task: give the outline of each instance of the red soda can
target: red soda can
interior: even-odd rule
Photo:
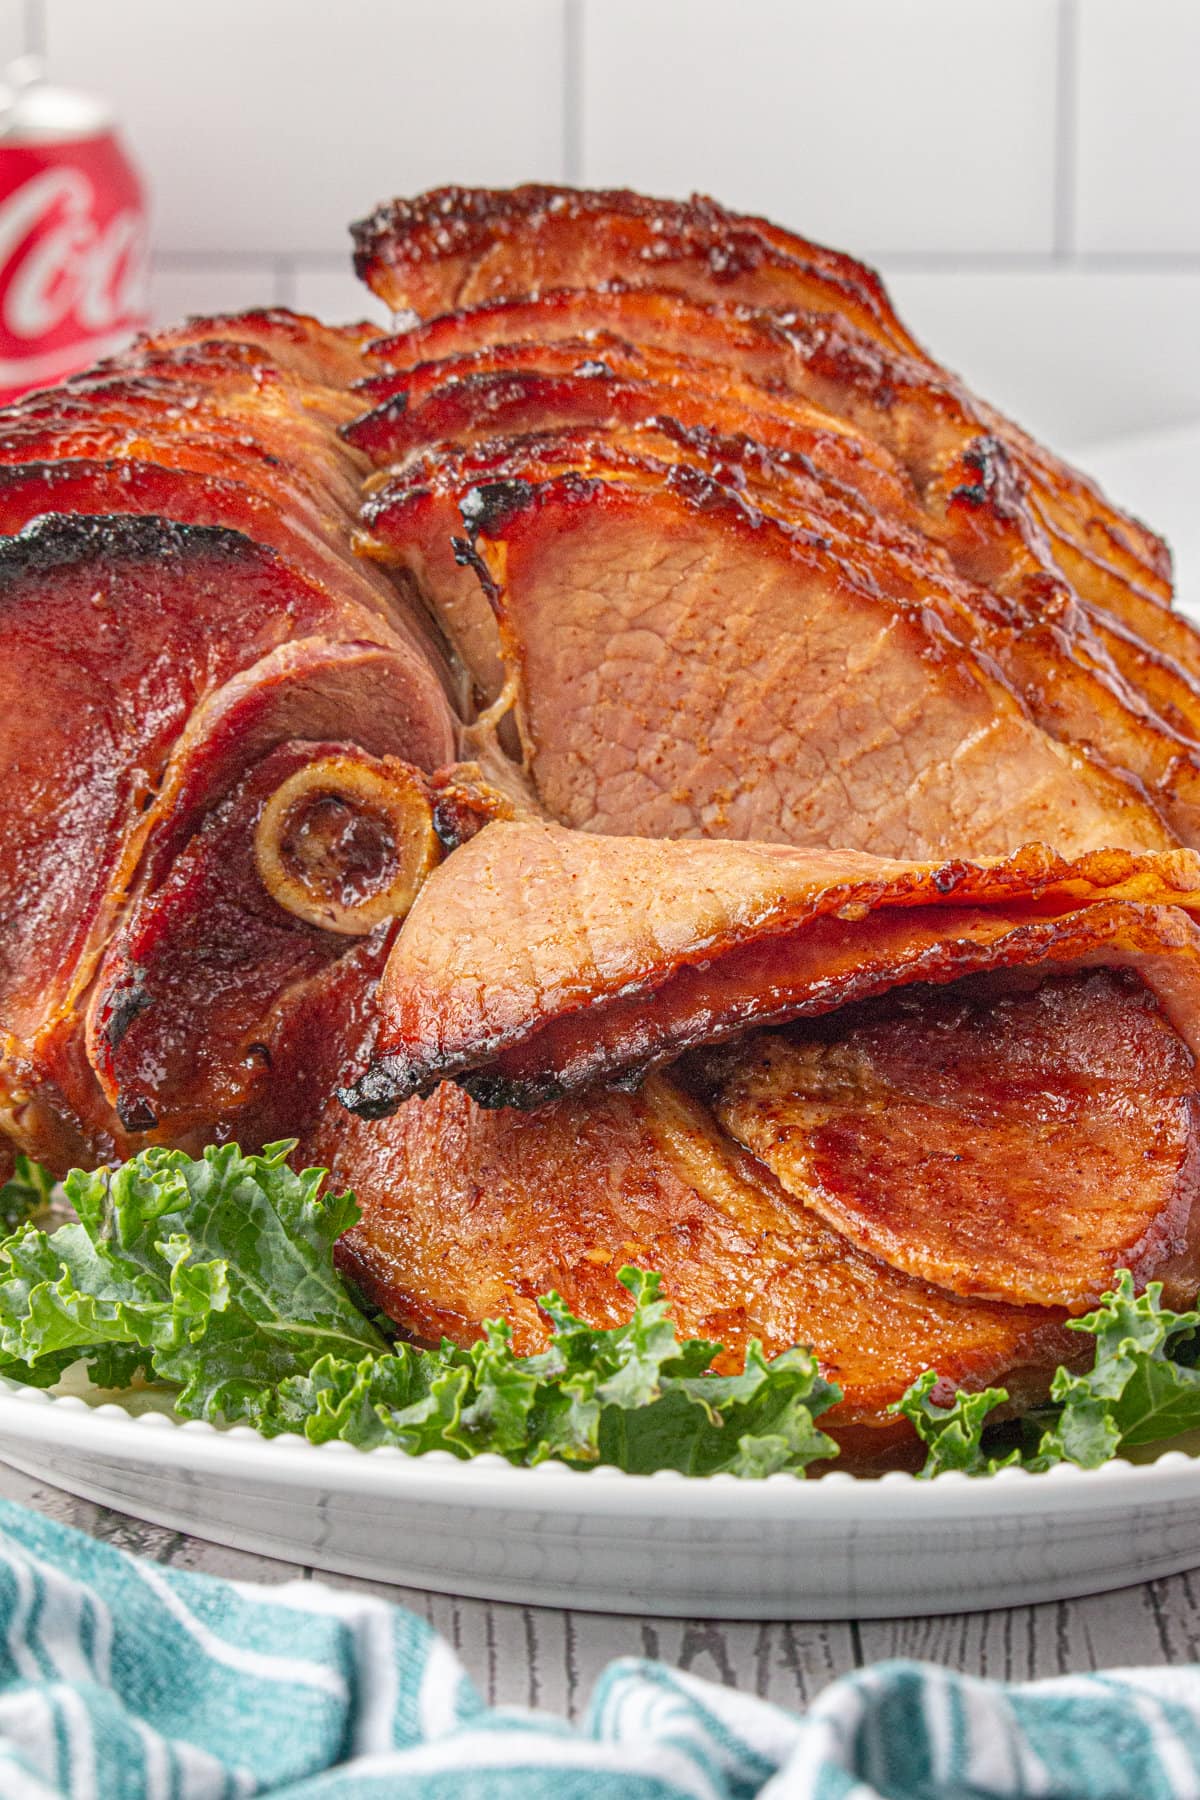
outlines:
[[[148,320],[147,216],[143,187],[116,134],[107,108],[94,98],[45,84],[31,58],[10,66],[0,87],[0,403],[57,381],[122,348]]]

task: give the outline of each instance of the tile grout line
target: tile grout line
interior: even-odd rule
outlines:
[[[287,256],[278,256],[273,259],[273,302],[274,306],[294,309],[296,292],[296,269],[294,259]]]
[[[563,14],[562,113],[562,180],[569,185],[578,185],[582,179],[583,161],[582,99],[583,87],[584,20],[582,0],[562,0]]]
[[[1200,252],[1133,252],[1109,251],[1060,253],[1048,252],[866,251],[860,253],[866,260],[889,270],[926,274],[1022,274],[1065,273],[1092,274],[1126,273],[1143,275],[1200,272]]]
[[[1078,17],[1076,0],[1058,0],[1056,58],[1056,107],[1053,242],[1056,255],[1065,260],[1075,251],[1078,106]]]
[[[46,21],[44,0],[25,0],[23,23],[24,54],[28,55],[44,57],[46,52]]]
[[[157,249],[152,253],[155,267],[185,271],[195,269],[210,270],[245,270],[267,274],[274,273],[281,259],[293,263],[296,259],[286,252],[278,254],[216,250],[204,251],[174,251]]]

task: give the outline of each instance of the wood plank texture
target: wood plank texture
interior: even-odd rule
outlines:
[[[488,1702],[535,1707],[572,1718],[580,1717],[600,1670],[615,1657],[653,1657],[713,1681],[760,1695],[786,1707],[801,1708],[835,1676],[887,1657],[915,1657],[983,1676],[1022,1681],[1065,1673],[1131,1665],[1160,1666],[1200,1659],[1200,1576],[1198,1572],[1079,1600],[965,1615],[855,1623],[773,1623],[654,1620],[467,1600],[327,1574],[315,1578],[344,1589],[375,1593],[417,1612],[452,1644]],[[271,1583],[297,1579],[297,1567],[152,1525],[82,1500],[0,1464],[0,1494],[110,1543],[167,1564],[247,1581]]]

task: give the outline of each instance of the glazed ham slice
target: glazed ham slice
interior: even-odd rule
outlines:
[[[1140,1284],[1166,1272],[1178,1295],[1194,1280],[1190,1221],[1197,1194],[1200,1105],[1191,1055],[1139,979],[1103,970],[1047,978],[1037,987],[968,981],[934,993],[917,988],[780,1032],[752,1033],[723,1052],[701,1060],[695,1077],[723,1130],[763,1161],[784,1187],[857,1244],[897,1269],[966,1296],[1072,1307],[1095,1303],[1125,1266]]]
[[[1200,864],[1192,856],[1097,856],[1073,865],[1031,852],[996,865],[924,867],[753,845],[600,841],[533,823],[488,825],[432,876],[392,950],[380,989],[381,1031],[351,1099],[369,1121],[327,1107],[306,1144],[356,1188],[365,1216],[341,1244],[342,1264],[371,1298],[417,1335],[475,1336],[482,1318],[503,1310],[528,1350],[545,1338],[532,1298],[551,1284],[598,1324],[624,1315],[616,1269],[631,1259],[659,1268],[685,1329],[720,1337],[736,1355],[748,1335],[812,1344],[847,1396],[837,1415],[849,1455],[868,1460],[897,1446],[885,1410],[924,1366],[971,1385],[1003,1378],[1027,1403],[1070,1349],[1062,1316],[1086,1309],[1123,1265],[1183,1296],[1196,1284],[1195,1204],[1200,1142],[1192,1047],[1200,967]],[[430,1091],[376,1122],[375,1113],[423,1087]],[[474,1100],[437,1084],[453,1073]]]
[[[377,401],[371,410],[344,428],[343,436],[383,468],[444,443],[463,444],[566,425],[633,426],[661,421],[722,435],[740,434],[775,452],[807,464],[845,503],[861,505],[866,513],[920,530],[923,515],[904,472],[886,450],[836,416],[800,399],[764,388],[705,358],[655,351],[600,332],[594,336],[546,343],[504,344],[359,383],[359,390]]]
[[[364,515],[374,544],[435,593],[446,628],[485,693],[508,674],[515,688],[527,765],[543,808],[554,818],[585,830],[841,844],[895,854],[994,853],[1035,838],[1073,851],[1109,843],[1156,848],[1171,839],[1143,790],[1121,773],[1045,735],[996,671],[994,658],[966,640],[983,623],[967,603],[935,613],[939,575],[900,567],[874,539],[856,544],[796,509],[800,524],[769,516],[706,474],[587,441],[572,447],[514,442],[504,457],[485,447],[468,458],[433,458],[372,495]],[[475,547],[452,541],[453,518],[464,509]]]
[[[1169,728],[1195,740],[1200,732],[1200,650],[1192,627],[1153,600],[1126,598],[1125,614],[1140,609],[1143,636],[1104,605],[1071,602],[1018,533],[1005,559],[993,553],[979,563],[979,504],[959,499],[943,510],[921,506],[900,466],[880,446],[833,415],[743,380],[705,359],[637,348],[603,333],[546,345],[506,344],[368,381],[362,390],[381,397],[377,406],[343,433],[382,466],[454,444],[470,446],[497,437],[585,427],[634,434],[649,452],[661,455],[655,439],[667,439],[666,456],[707,456],[728,480],[744,485],[761,471],[770,479],[810,477],[801,502],[848,521],[852,536],[877,541],[898,526],[910,555],[945,556],[969,578],[979,577],[1033,625],[1060,631],[1075,617],[1084,619],[1090,647],[1079,660],[1105,666],[1110,684],[1126,683]]]
[[[291,542],[322,545],[339,560],[343,580],[354,579],[348,538],[358,504],[363,462],[336,434],[353,409],[341,382],[350,350],[345,334],[303,319],[302,358],[281,315],[264,315],[251,321],[260,339],[279,338],[280,357],[273,359],[260,344],[220,336],[221,330],[247,330],[244,320],[195,321],[178,345],[164,333],[63,386],[27,397],[0,412],[0,466],[34,465],[24,487],[13,474],[6,479],[5,526],[11,531],[26,521],[20,510],[42,503],[43,511],[166,510],[173,494],[192,494],[183,522],[224,523],[258,538],[272,513]],[[360,591],[374,587],[375,604],[384,612],[398,612],[397,597],[386,582],[363,570]],[[89,506],[85,486],[88,476],[104,481],[105,491]],[[318,380],[311,373],[323,350],[329,361]],[[202,518],[205,479],[210,485],[210,517]],[[127,483],[127,502],[107,507]],[[167,496],[153,494],[156,468]],[[37,475],[48,485],[40,496],[32,483]],[[247,510],[239,520],[236,509],[243,494]],[[216,335],[192,341],[203,328]],[[353,367],[364,366],[356,348]]]
[[[525,1113],[485,1111],[449,1083],[383,1121],[364,1121],[331,1104],[302,1140],[301,1155],[332,1169],[332,1180],[357,1192],[364,1218],[338,1242],[338,1264],[368,1298],[419,1339],[473,1341],[484,1318],[507,1316],[522,1354],[543,1348],[548,1330],[535,1298],[554,1286],[580,1315],[601,1326],[626,1318],[630,1299],[615,1277],[628,1261],[660,1271],[681,1331],[725,1343],[724,1369],[736,1370],[749,1337],[759,1337],[770,1354],[808,1342],[846,1396],[826,1423],[843,1447],[839,1467],[869,1468],[908,1457],[917,1449],[909,1427],[886,1411],[926,1367],[970,1388],[1003,1380],[1019,1406],[1042,1398],[1054,1367],[1079,1353],[1060,1310],[958,1298],[858,1250],[715,1126],[710,1113],[672,1080],[657,1076],[634,1095],[601,1091]]]
[[[879,353],[851,342],[837,320],[821,319],[802,326],[794,319],[730,306],[703,306],[670,293],[619,289],[605,292],[561,291],[530,300],[499,301],[431,321],[373,347],[373,356],[404,371],[497,345],[548,344],[590,333],[701,360],[773,391],[815,402],[894,454],[922,505],[928,531],[945,535],[962,573],[972,580],[1015,587],[1040,573],[1056,585],[1064,572],[1080,596],[1106,609],[1194,675],[1200,672],[1200,646],[1192,629],[1168,610],[1171,593],[1169,556],[1160,540],[1109,506],[1091,483],[1064,465],[1056,465],[1054,495],[1071,494],[1070,512],[1079,529],[1055,526],[1054,498],[1041,494],[1034,510],[994,434],[979,431],[955,396],[930,391],[927,379],[910,368],[879,368]]]
[[[600,1080],[632,1081],[686,1051],[762,1026],[829,1011],[914,982],[942,984],[1004,968],[1135,967],[1186,1041],[1200,1046],[1195,1011],[1200,937],[1190,915],[1200,903],[1200,862],[1189,852],[1143,855],[1102,851],[1070,863],[1034,846],[999,862],[911,864],[845,851],[820,851],[757,843],[605,839],[527,820],[491,823],[460,848],[422,889],[378,991],[380,1025],[371,1066],[348,1097],[359,1110],[379,1113],[451,1076],[490,1105],[533,1105]]]
[[[140,340],[141,346],[150,352],[218,341],[241,344],[262,351],[264,361],[311,382],[342,391],[363,377],[363,355],[378,338],[377,329],[366,321],[336,327],[284,308],[254,308],[232,313],[191,317],[184,324],[157,329]]]
[[[84,1047],[83,1011],[104,951],[137,894],[153,889],[193,831],[259,760],[290,739],[325,740],[352,731],[367,752],[401,753],[432,769],[456,752],[455,720],[427,622],[381,571],[354,560],[349,543],[363,462],[337,435],[365,335],[275,313],[201,322],[150,340],[75,382],[23,400],[0,415],[0,521],[12,533],[0,546],[5,642],[5,914],[0,1013],[7,1044],[2,1073],[9,1135],[54,1165],[137,1146],[98,1083]],[[206,1125],[216,1130],[221,1108],[214,1101]]]
[[[421,358],[487,343],[513,329],[524,338],[576,335],[591,322],[639,339],[694,350],[732,332],[740,347],[712,355],[719,362],[744,357],[758,378],[785,379],[894,447],[918,484],[945,506],[961,495],[981,513],[980,550],[1007,543],[1027,512],[1048,532],[1060,567],[1085,596],[1118,601],[1129,582],[1169,597],[1169,558],[1155,535],[1110,507],[1090,484],[972,396],[921,351],[896,318],[874,273],[770,227],[701,202],[693,220],[686,206],[609,193],[581,194],[530,188],[508,195],[450,189],[380,211],[358,228],[359,266],[378,293],[425,316],[455,307],[465,311],[467,340],[435,320],[419,341]],[[626,204],[630,199],[651,237],[678,252],[627,257]],[[752,268],[733,246],[767,232],[775,239],[763,262]],[[401,338],[387,353],[411,361],[415,340]],[[479,303],[489,314],[475,326],[470,309]],[[530,251],[537,245],[537,274],[530,274]],[[756,278],[764,265],[772,272],[766,287]],[[726,266],[715,282],[713,255]],[[436,213],[440,230],[434,238],[428,228]],[[843,304],[847,280],[856,296]],[[724,228],[726,249],[714,253]]]
[[[723,488],[788,529],[804,529],[863,581],[903,604],[934,611],[954,637],[999,669],[1041,729],[1141,782],[1186,843],[1200,843],[1200,689],[1183,672],[1132,643],[1134,686],[1109,654],[1110,635],[1095,608],[1032,589],[1011,601],[959,580],[936,546],[912,529],[848,495],[843,484],[820,473],[804,451],[768,449],[757,441],[652,415],[631,427],[562,429],[479,442],[463,452],[446,445],[412,462],[402,475],[367,498],[362,549],[406,570],[437,606],[484,696],[494,697],[503,683],[503,664],[492,612],[501,590],[506,613],[518,618],[523,600],[505,554],[491,595],[473,592],[454,533],[454,511],[473,522],[472,477],[490,494],[506,480],[535,484],[567,469],[603,481],[652,477],[664,487],[691,467],[714,496]],[[576,602],[565,587],[558,623],[570,630]],[[543,703],[560,704],[553,690],[538,696]],[[420,527],[408,502],[419,497]],[[531,692],[529,681],[518,678],[518,691]]]
[[[146,518],[52,516],[0,544],[0,619],[4,635],[4,842],[0,907],[6,922],[0,966],[0,1020],[6,1038],[3,1089],[19,1141],[58,1167],[83,1144],[102,1151],[111,1122],[77,1053],[81,1007],[102,954],[144,869],[194,814],[214,804],[241,774],[243,757],[296,734],[307,719],[325,736],[331,712],[350,722],[359,683],[370,697],[375,747],[403,751],[432,768],[453,754],[453,722],[437,676],[379,614],[335,597],[238,532]],[[72,1146],[55,1139],[59,1121]]]
[[[731,213],[710,199],[697,197],[688,203],[654,200],[623,190],[571,190],[529,185],[508,190],[446,188],[386,204],[353,228],[356,272],[397,311],[410,308],[424,317],[499,296],[530,294],[559,286],[603,287],[615,281],[674,288],[706,298],[743,300],[764,307],[809,307],[846,316],[872,335],[910,352],[917,347],[895,317],[877,275],[850,257],[803,240],[762,220]]]

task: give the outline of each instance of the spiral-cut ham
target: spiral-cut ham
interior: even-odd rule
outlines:
[[[451,555],[452,506],[471,508],[468,474],[485,490],[507,479],[535,484],[566,468],[601,483],[622,460],[662,487],[683,468],[788,526],[805,528],[869,580],[930,606],[958,641],[989,662],[1042,732],[1143,793],[1184,842],[1200,843],[1200,649],[1194,628],[1169,611],[1169,562],[1160,541],[973,397],[911,341],[871,273],[765,224],[701,202],[691,207],[611,193],[571,194],[531,188],[503,195],[452,189],[382,210],[359,231],[360,262],[379,291],[421,310],[457,306],[373,348],[385,371],[361,385],[374,408],[344,430],[382,466],[400,458],[404,473],[373,492],[364,515],[366,552],[402,570],[441,614],[484,706],[504,691],[525,707],[527,755],[560,738],[565,696],[543,653],[540,686],[525,657],[520,617],[538,612],[538,643],[569,643],[580,628],[578,597],[560,581],[556,544],[545,546],[562,603],[552,626],[527,560],[515,577],[506,550],[482,598]],[[715,803],[687,828],[668,807],[649,827],[742,833],[736,810]],[[600,785],[609,771],[575,740],[568,752],[579,780]],[[593,828],[645,830],[648,819],[599,806]],[[516,629],[507,659],[489,614],[496,602]],[[553,815],[591,824],[580,809],[546,793]],[[660,535],[671,536],[670,505],[663,499]],[[619,598],[608,614],[616,630],[627,613]],[[649,521],[645,557],[653,566],[655,533]],[[610,571],[618,588],[644,575]],[[658,723],[670,759],[674,731]]]
[[[546,1341],[536,1296],[552,1286],[597,1325],[626,1316],[623,1263],[658,1268],[682,1329],[722,1340],[733,1369],[752,1335],[772,1352],[808,1342],[845,1395],[832,1420],[852,1466],[875,1467],[912,1452],[912,1435],[887,1409],[926,1367],[971,1387],[1002,1380],[1022,1408],[1081,1347],[1066,1327],[1126,1267],[1186,1303],[1200,1280],[1200,858],[1200,674],[1200,639],[1172,610],[1163,545],[931,362],[861,264],[714,204],[533,189],[444,191],[385,208],[358,231],[359,263],[378,292],[426,317],[385,341],[274,309],[192,321],[0,414],[0,1130],[58,1170],[142,1147],[293,1136],[364,1208],[337,1254],[359,1290],[410,1334],[473,1340],[486,1316],[508,1315],[521,1351]]]
[[[382,1031],[353,1101],[372,1114],[402,1091],[431,1088],[379,1121],[325,1108],[305,1144],[358,1192],[365,1214],[339,1247],[343,1265],[368,1296],[418,1336],[471,1340],[485,1316],[510,1316],[521,1350],[538,1349],[546,1332],[533,1298],[551,1284],[597,1324],[624,1316],[616,1270],[630,1260],[660,1269],[682,1327],[726,1342],[732,1366],[750,1334],[777,1350],[803,1340],[846,1392],[832,1422],[854,1467],[903,1451],[886,1410],[926,1366],[970,1387],[1002,1379],[1025,1405],[1073,1353],[1063,1316],[1091,1305],[1121,1265],[1185,1298],[1196,1286],[1200,1124],[1192,1048],[1200,970],[1195,857],[1096,857],[1076,866],[1029,854],[998,865],[922,868],[755,846],[598,840],[530,824],[489,824],[431,879],[391,953],[381,986]],[[477,1099],[435,1081],[452,1070]],[[529,1112],[490,1108],[513,1099],[540,1101]]]
[[[364,1218],[338,1243],[340,1265],[367,1297],[420,1339],[471,1342],[486,1317],[510,1318],[519,1352],[543,1348],[549,1331],[535,1297],[554,1286],[578,1313],[599,1326],[625,1319],[629,1303],[616,1272],[629,1262],[661,1271],[680,1330],[726,1344],[723,1368],[736,1369],[748,1338],[759,1337],[770,1354],[804,1341],[846,1395],[829,1422],[843,1449],[842,1467],[869,1467],[912,1453],[912,1431],[886,1414],[914,1377],[932,1366],[968,1388],[1003,1380],[1019,1406],[1043,1397],[1054,1366],[1078,1356],[1078,1338],[1065,1329],[1062,1309],[961,1299],[857,1249],[716,1126],[709,1111],[674,1080],[659,1075],[633,1095],[601,1090],[525,1113],[485,1111],[448,1083],[379,1123],[352,1117],[333,1102],[304,1136],[300,1150],[357,1192]]]
[[[353,228],[357,273],[396,310],[411,308],[423,316],[502,295],[527,294],[571,283],[587,289],[622,280],[675,287],[707,297],[744,299],[768,307],[809,305],[839,314],[900,349],[915,350],[915,343],[893,315],[878,276],[852,258],[785,232],[765,221],[732,213],[706,197],[684,202],[659,201],[624,190],[566,190],[531,184],[510,190],[446,188],[388,203]]]
[[[975,584],[990,586],[1025,629],[1087,630],[1090,648],[1079,653],[1143,696],[1167,725],[1194,739],[1200,731],[1200,669],[1194,630],[1154,600],[1127,589],[1118,615],[1093,598],[1072,608],[1039,547],[1009,521],[1007,545],[995,536],[996,519],[981,509],[981,493],[963,491],[944,508],[921,504],[903,470],[880,443],[823,409],[740,378],[711,360],[631,345],[605,332],[544,344],[504,344],[371,380],[362,390],[382,398],[344,433],[383,466],[453,445],[485,445],[492,438],[581,428],[623,438],[669,460],[706,458],[726,483],[761,493],[773,481],[786,480],[806,512],[814,508],[835,525],[845,521],[853,537],[878,543],[897,537],[908,554],[948,561]],[[997,478],[998,464],[980,451],[977,466]],[[981,523],[993,529],[992,547],[982,555]],[[1025,691],[1037,694],[1037,682],[1025,680]]]

